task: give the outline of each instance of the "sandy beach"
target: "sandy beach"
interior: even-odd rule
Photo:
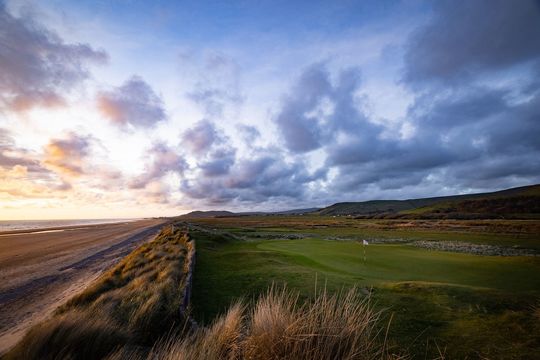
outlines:
[[[162,219],[150,219],[130,222],[17,231],[0,233],[0,355],[17,342],[30,326],[50,315],[54,309],[86,286],[101,273],[140,244],[153,238],[166,221]]]

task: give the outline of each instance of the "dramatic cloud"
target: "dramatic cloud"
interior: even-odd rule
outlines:
[[[283,98],[281,109],[274,120],[288,150],[294,153],[303,153],[318,149],[329,143],[334,143],[341,134],[347,134],[352,130],[366,139],[372,138],[373,133],[379,133],[377,125],[370,123],[360,109],[361,103],[355,96],[360,87],[360,71],[356,68],[352,68],[341,71],[338,75],[336,85],[332,84],[330,74],[324,64],[314,64],[304,71],[290,93]]]
[[[230,203],[231,205],[264,203],[268,201],[292,201],[302,199],[306,190],[306,185],[325,176],[326,171],[320,171],[311,175],[306,169],[306,164],[301,161],[286,161],[282,150],[276,147],[267,148],[251,147],[249,153],[240,156],[238,150],[233,146],[230,138],[224,135],[223,130],[208,121],[202,121],[184,133],[182,144],[188,151],[188,156],[192,156],[195,160],[194,166],[181,182],[180,191],[189,198],[201,201],[210,206]],[[247,127],[248,132],[253,136],[258,135],[258,131],[252,127]]]
[[[404,80],[420,93],[409,110],[409,119],[417,131],[412,142],[398,144],[399,156],[386,156],[383,162],[391,162],[390,170],[403,172],[393,174],[371,168],[384,177],[405,178],[415,170],[425,179],[435,176],[441,176],[459,188],[490,188],[490,183],[502,187],[538,181],[540,176],[539,162],[532,160],[540,157],[540,84],[537,80],[540,66],[540,2],[529,0],[515,2],[474,0],[458,6],[448,0],[434,3],[434,14],[430,22],[413,33],[406,50]],[[424,162],[416,162],[420,167],[412,168],[404,157],[421,159],[423,154],[429,154]]]
[[[324,134],[323,123],[325,119],[321,119],[315,114],[310,114],[323,100],[325,96],[327,96],[332,93],[332,86],[328,79],[328,74],[323,66],[314,66],[304,72],[290,95],[284,98],[281,110],[275,118],[276,123],[287,148],[293,152],[306,152],[319,148]]]
[[[34,19],[28,16],[16,17],[9,13],[4,2],[0,0],[0,56],[0,105],[10,110],[17,111],[24,111],[36,106],[50,107],[64,104],[64,94],[90,75],[86,66],[95,63],[103,63],[108,59],[104,51],[98,51],[86,44],[66,44],[59,36],[36,23]]]
[[[98,94],[97,103],[98,107],[102,114],[110,120],[113,124],[123,127],[127,126],[138,127],[151,127],[156,123],[165,119],[166,115],[161,98],[152,89],[143,79],[137,76],[133,76],[122,85],[110,91],[102,92]]]
[[[269,201],[293,204],[297,201],[318,201],[343,200],[368,190],[374,194],[396,194],[403,197],[402,189],[422,189],[436,195],[447,178],[451,179],[453,192],[461,188],[486,189],[490,181],[502,187],[537,181],[540,176],[539,161],[532,161],[531,153],[540,155],[540,88],[534,89],[532,83],[524,84],[530,95],[517,102],[513,94],[517,88],[491,88],[478,86],[456,87],[433,95],[427,94],[419,95],[407,114],[407,122],[414,130],[406,138],[399,134],[389,133],[389,128],[374,122],[362,110],[361,86],[359,70],[352,68],[333,74],[321,63],[308,67],[284,98],[280,110],[274,120],[282,137],[285,148],[251,148],[249,156],[233,151],[228,139],[211,121],[201,121],[183,134],[183,143],[198,159],[190,176],[182,180],[181,190],[186,196],[211,204],[256,204]],[[324,167],[316,170],[307,165],[305,154],[317,149],[324,160]],[[255,138],[259,135],[255,128],[245,128],[246,132]],[[307,190],[316,188],[315,196]],[[475,168],[482,169],[481,175]]]
[[[409,82],[421,82],[434,80],[447,81],[454,81],[456,77],[466,77],[489,71],[503,70],[510,66],[540,59],[540,3],[536,0],[507,1],[503,0],[472,0],[457,4],[453,1],[445,0],[432,3],[434,14],[430,23],[416,32],[410,42],[405,57],[406,68],[405,80]]]
[[[400,197],[405,198],[491,190],[540,182],[540,3],[536,0],[485,0],[391,3],[388,7],[364,6],[362,12],[348,3],[339,5],[343,12],[362,15],[348,18],[327,16],[327,6],[313,3],[299,5],[303,12],[316,9],[325,25],[322,30],[284,15],[270,34],[258,32],[265,18],[253,18],[250,6],[239,8],[227,24],[196,33],[178,31],[183,22],[171,21],[152,28],[148,22],[136,22],[138,36],[132,39],[134,21],[119,18],[112,22],[99,11],[85,24],[91,5],[66,7],[60,16],[50,2],[7,6],[0,0],[0,114],[0,164],[0,200],[9,199],[19,204],[19,214],[25,213],[26,199],[48,199],[38,206],[47,207],[51,199],[59,209],[66,203],[110,206],[121,214],[154,215],[175,215],[177,211],[203,207],[226,208],[244,211],[324,205],[334,202]],[[105,72],[95,72],[84,90],[91,66],[107,60],[107,54],[86,43],[89,38],[110,50],[113,60]],[[55,22],[56,34],[37,23],[29,13],[47,15],[46,21]],[[207,12],[191,12],[196,23],[208,24]],[[54,112],[38,108],[68,103],[69,107]],[[141,74],[111,85],[110,80],[127,74]],[[142,8],[134,6],[132,19],[137,19]],[[180,4],[169,8],[171,14],[180,13]],[[156,10],[151,4],[144,11]]]
[[[323,174],[318,174],[311,176],[305,171],[305,164],[284,162],[282,157],[273,149],[259,149],[257,155],[252,154],[250,158],[237,159],[235,163],[224,176],[214,177],[204,177],[182,180],[181,189],[184,194],[193,199],[201,200],[208,205],[230,204],[234,205],[251,204],[251,206],[271,201],[275,203],[299,201],[305,198],[307,184]]]
[[[368,185],[376,185],[381,189],[396,188],[408,185],[416,185],[439,173],[444,173],[446,180],[470,188],[486,188],[489,182],[512,186],[515,182],[502,181],[511,178],[522,183],[537,181],[540,175],[539,161],[531,161],[533,153],[540,159],[540,99],[538,95],[526,101],[512,105],[505,100],[507,93],[499,90],[478,89],[450,95],[433,101],[430,97],[418,100],[409,114],[416,127],[415,135],[408,140],[388,139],[375,136],[373,141],[366,144],[365,140],[352,135],[347,143],[328,146],[327,165],[338,168],[339,174],[336,179],[336,187],[344,191],[354,191]],[[474,181],[481,176],[483,181]],[[511,162],[524,165],[517,166]]]

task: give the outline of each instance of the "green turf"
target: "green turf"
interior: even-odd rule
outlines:
[[[322,240],[329,234],[357,233],[363,229],[339,228],[303,228],[299,226],[234,226],[221,224],[212,228],[231,229],[235,236],[260,233],[262,237],[255,240],[243,241],[198,231],[191,233],[197,241],[198,252],[194,283],[193,303],[196,320],[208,322],[238,297],[254,299],[271,284],[284,284],[307,297],[314,293],[316,281],[318,287],[326,286],[330,291],[353,286],[373,287],[373,301],[378,308],[385,309],[386,322],[392,314],[390,333],[392,343],[407,350],[415,357],[436,356],[439,348],[451,358],[478,358],[482,356],[490,358],[532,358],[540,348],[539,329],[540,257],[490,257],[458,253],[430,251],[408,245],[393,244],[369,245],[366,249],[366,261],[364,261],[363,248],[358,242],[350,241]],[[290,240],[264,239],[264,234],[270,232],[313,233],[314,238]],[[478,237],[484,242],[499,242],[500,236],[481,234],[466,234],[465,238]],[[449,234],[432,232],[433,240],[450,239]],[[385,236],[394,237],[396,232],[387,232]],[[516,244],[520,239],[511,238]]]
[[[412,281],[427,282],[447,285],[468,286],[513,291],[526,291],[540,289],[540,276],[532,279],[527,275],[540,271],[540,260],[535,257],[506,257],[484,256],[448,252],[430,251],[408,245],[369,245],[364,249],[360,243],[348,241],[332,241],[311,239],[260,242],[256,248],[263,250],[268,250],[289,255],[296,262],[324,274],[329,273],[343,274],[359,280],[360,285],[380,285],[390,282],[407,282]],[[366,255],[364,262],[364,250]]]

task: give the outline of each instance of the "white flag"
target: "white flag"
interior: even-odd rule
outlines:
[[[368,245],[368,241],[367,240],[363,240],[363,245]]]

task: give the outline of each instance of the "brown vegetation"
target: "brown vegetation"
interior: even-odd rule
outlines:
[[[187,233],[167,227],[152,241],[141,246],[124,259],[119,264],[99,278],[94,284],[59,308],[52,318],[31,329],[19,344],[6,355],[7,359],[54,359],[63,358],[92,359],[102,358],[121,346],[150,346],[160,337],[177,328],[182,328],[186,320],[182,310],[187,267],[186,257],[193,246]]]
[[[147,357],[132,355],[131,359],[190,360],[213,359],[217,360],[248,359],[298,359],[386,359],[399,357],[388,353],[379,324],[379,313],[373,311],[365,297],[361,298],[355,289],[345,293],[330,295],[324,291],[317,295],[313,301],[301,302],[296,294],[286,290],[270,289],[266,295],[262,295],[251,310],[239,302],[231,306],[227,312],[216,320],[208,328],[200,328],[187,337],[179,338],[171,338],[159,344]]]

